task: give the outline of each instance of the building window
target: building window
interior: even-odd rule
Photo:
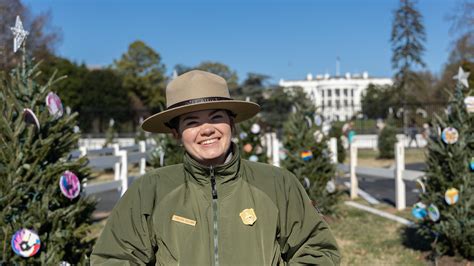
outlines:
[[[332,96],[332,91],[330,90],[327,91],[327,96],[330,97]]]
[[[348,89],[346,88],[344,88],[343,92],[344,96],[346,96],[347,98],[348,94]]]
[[[336,88],[338,89],[335,89],[335,96],[338,97],[340,96],[340,89]]]
[[[351,100],[351,106],[354,107],[354,100]]]
[[[321,92],[322,98],[326,97],[325,96],[325,91],[323,89]]]
[[[330,107],[332,106],[332,101],[329,100],[327,103],[327,106]]]
[[[354,97],[354,89],[351,89],[351,97]]]
[[[347,107],[348,105],[348,100],[345,99],[344,102],[344,107]]]
[[[336,109],[338,110],[340,107],[340,100],[336,100]]]

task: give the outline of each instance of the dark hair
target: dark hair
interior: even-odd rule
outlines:
[[[168,122],[164,124],[171,129],[174,129],[179,132],[179,117],[181,116],[177,116],[175,117]],[[235,114],[229,110],[223,109],[219,109],[226,112],[230,118],[234,119],[236,116],[236,114]]]

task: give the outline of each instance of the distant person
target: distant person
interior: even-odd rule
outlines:
[[[349,146],[353,143],[356,133],[354,129],[354,125],[353,121],[351,121],[344,124],[342,129],[343,133],[343,135],[347,138]]]
[[[417,139],[418,130],[416,126],[416,124],[414,120],[412,120],[409,126],[408,130],[408,134],[410,139],[409,140],[408,147],[411,147],[411,143],[415,140],[416,148],[419,148],[419,145]]]
[[[152,170],[134,182],[117,204],[108,219],[105,227],[93,250],[91,257],[92,265],[292,265],[339,265],[340,254],[334,237],[327,224],[313,206],[303,187],[295,176],[287,170],[266,164],[253,162],[241,159],[238,146],[231,141],[236,123],[249,119],[258,113],[260,108],[256,103],[230,99],[226,81],[222,77],[203,71],[193,70],[176,78],[169,83],[166,90],[167,109],[143,121],[142,128],[149,132],[171,134],[182,143],[186,152],[182,163]]]

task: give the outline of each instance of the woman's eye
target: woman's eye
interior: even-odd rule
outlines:
[[[195,121],[190,121],[186,123],[186,126],[191,126],[197,124],[197,122]]]
[[[215,120],[223,118],[223,116],[221,115],[216,115],[211,118],[214,120]]]

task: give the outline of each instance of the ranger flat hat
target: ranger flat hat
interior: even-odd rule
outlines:
[[[230,96],[226,81],[222,77],[208,72],[197,70],[193,70],[179,76],[170,82],[166,89],[166,102],[167,106],[165,110],[149,117],[143,122],[142,129],[149,132],[158,133],[171,133],[172,131],[167,124],[175,117],[191,112],[212,109],[222,109],[231,111],[235,116],[234,121],[237,123],[248,119],[257,114],[260,110],[260,106],[256,103],[245,101],[233,100]]]

